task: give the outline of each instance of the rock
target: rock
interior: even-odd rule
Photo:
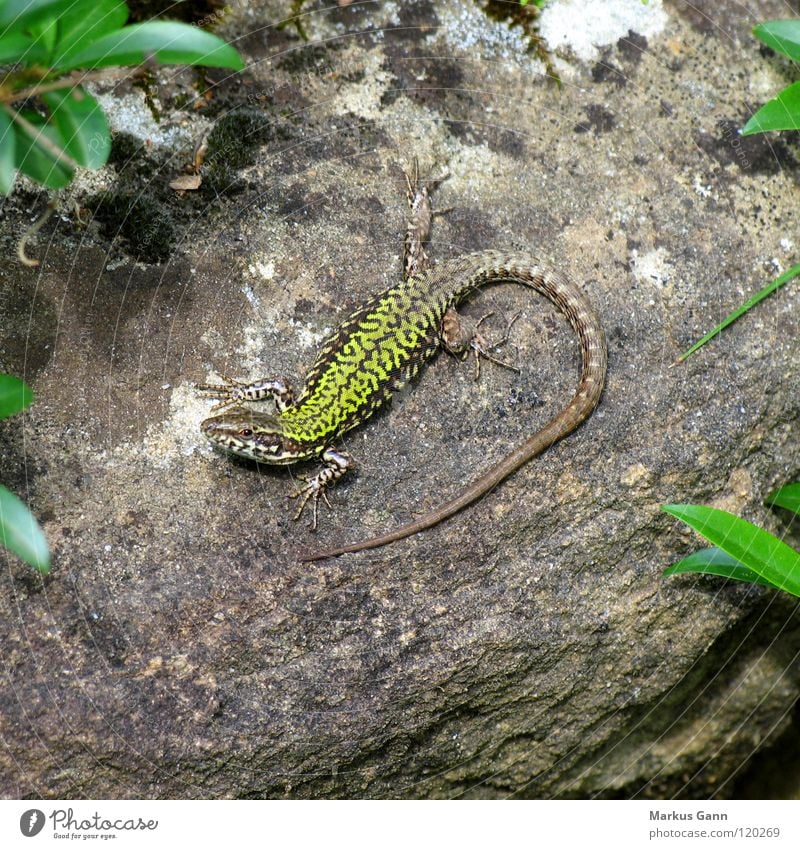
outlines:
[[[238,4],[217,30],[240,43],[250,66],[242,76],[214,71],[198,111],[193,72],[158,71],[161,121],[181,129],[173,150],[166,141],[126,145],[130,156],[75,185],[69,202],[105,192],[146,193],[175,228],[161,257],[132,257],[129,234],[93,223],[84,231],[66,204],[27,249],[43,263],[36,271],[17,265],[13,247],[43,200],[24,186],[3,205],[5,259],[0,262],[0,367],[32,382],[38,399],[25,415],[0,424],[4,483],[26,498],[48,533],[55,566],[44,581],[15,561],[2,575],[2,795],[72,797],[726,797],[754,751],[791,727],[800,643],[791,597],[713,578],[661,578],[663,569],[701,544],[658,509],[666,502],[734,503],[745,517],[782,533],[782,519],[761,506],[764,496],[798,469],[797,421],[800,377],[796,287],[786,286],[680,367],[668,367],[689,344],[793,261],[794,179],[789,170],[744,162],[726,122],[742,126],[755,99],[735,69],[757,68],[775,93],[786,80],[761,55],[746,29],[703,32],[678,8],[650,0],[669,27],[613,34],[598,54],[615,69],[610,77],[566,47],[553,56],[564,86],[547,79],[520,31],[486,18],[477,4],[352,5],[306,16],[309,43],[263,24],[278,18],[278,4]],[[389,529],[440,502],[520,442],[566,401],[577,380],[579,350],[566,322],[543,300],[510,285],[485,290],[465,309],[502,337],[506,317],[522,309],[504,353],[522,368],[521,375],[486,364],[476,385],[471,367],[442,354],[390,409],[343,439],[360,471],[335,489],[318,534],[292,519],[287,497],[302,469],[260,468],[214,454],[197,430],[210,405],[191,386],[218,377],[302,376],[320,341],[362,301],[398,277],[406,215],[402,171],[416,154],[429,174],[451,173],[436,192],[432,258],[480,248],[522,247],[549,257],[579,280],[602,316],[609,340],[610,374],[602,405],[585,425],[473,507],[437,529],[384,549],[306,566],[300,554]],[[260,110],[259,137],[224,179],[178,195],[169,185],[216,122],[241,109]]]

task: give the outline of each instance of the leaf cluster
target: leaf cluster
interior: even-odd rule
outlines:
[[[774,130],[793,130],[800,129],[800,80],[786,87],[774,98],[763,105],[747,122],[742,130],[742,136]],[[754,27],[753,34],[768,47],[786,56],[794,62],[800,61],[800,19],[769,21]]]
[[[111,144],[108,123],[96,100],[81,83],[102,77],[107,69],[123,66],[138,66],[148,62],[191,64],[242,69],[244,63],[236,50],[213,34],[184,23],[162,20],[126,25],[129,12],[124,0],[4,0],[0,5],[0,66],[8,66],[6,75],[0,79],[0,194],[11,193],[17,173],[22,173],[48,188],[57,189],[69,184],[77,167],[100,168],[108,158]]]
[[[726,511],[699,505],[665,505],[662,509],[687,524],[715,546],[696,552],[665,570],[665,576],[691,572],[716,575],[736,580],[760,584],[779,589],[800,598],[800,553],[770,533]],[[800,515],[800,483],[793,483],[776,490],[766,498],[767,503]]]

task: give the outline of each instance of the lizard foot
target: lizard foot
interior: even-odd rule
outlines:
[[[200,392],[211,398],[219,399],[220,403],[214,405],[210,411],[216,411],[241,402],[246,399],[245,389],[248,383],[238,381],[223,375],[223,383],[219,384],[204,383],[195,385],[195,389]]]
[[[520,368],[510,363],[493,356],[490,352],[506,344],[512,327],[521,313],[517,312],[508,323],[503,338],[495,342],[491,342],[478,331],[480,324],[494,314],[490,312],[480,318],[475,327],[474,333],[468,346],[473,352],[475,364],[475,381],[480,380],[480,367],[481,357],[495,364],[519,373]]]
[[[309,501],[312,501],[312,529],[316,530],[318,526],[318,509],[320,498],[324,500],[329,509],[333,509],[326,492],[326,486],[320,483],[317,477],[310,480],[304,477],[300,477],[300,480],[305,481],[306,485],[295,492],[289,494],[288,498],[300,498],[299,506],[293,517],[295,521],[299,520]]]
[[[288,496],[292,498],[300,499],[299,507],[294,516],[294,521],[299,519],[308,503],[312,503],[313,510],[312,529],[316,529],[318,525],[318,509],[320,498],[324,500],[328,507],[332,508],[327,496],[327,489],[341,478],[355,463],[346,452],[328,448],[322,455],[325,466],[321,469],[311,478],[299,477],[306,485]]]

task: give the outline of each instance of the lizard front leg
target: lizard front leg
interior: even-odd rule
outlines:
[[[313,478],[300,478],[305,481],[305,486],[288,496],[292,498],[300,498],[299,507],[294,516],[295,520],[299,519],[309,501],[312,501],[313,513],[312,527],[316,530],[318,523],[318,505],[320,498],[323,498],[328,506],[331,506],[327,498],[326,490],[344,476],[349,469],[353,468],[355,464],[351,456],[345,452],[329,448],[322,454],[322,459],[325,465]]]
[[[224,377],[224,384],[199,384],[194,387],[199,391],[205,393],[210,397],[220,399],[220,403],[215,405],[211,410],[216,410],[245,401],[259,401],[268,397],[272,397],[278,410],[282,412],[292,406],[294,402],[294,394],[290,386],[284,378],[276,378],[264,379],[248,383]]]

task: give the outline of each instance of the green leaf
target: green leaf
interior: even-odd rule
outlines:
[[[43,532],[37,521],[24,503],[19,498],[4,487],[0,486],[0,543],[34,568],[45,574],[50,571],[50,557],[47,542]]]
[[[734,559],[760,576],[776,587],[800,597],[800,554],[777,538],[760,528],[725,511],[699,505],[663,505],[662,509],[687,524]]]
[[[0,109],[0,194],[7,195],[12,191],[16,175],[15,158],[15,131],[10,117],[5,110]]]
[[[128,16],[127,6],[123,0],[62,0],[56,3],[32,4],[27,2],[20,4],[31,8],[31,14],[18,19],[12,23],[5,20],[9,15],[9,8],[0,0],[0,30],[4,22],[12,24],[0,37],[0,63],[11,63],[23,60],[26,65],[40,64],[51,66],[62,57],[71,52],[76,52],[100,37],[124,26]]]
[[[778,96],[764,104],[747,122],[741,132],[742,136],[774,130],[790,130],[800,128],[800,81],[792,84],[781,91]]]
[[[800,515],[800,483],[793,483],[784,486],[770,493],[764,501],[768,504],[778,506]]]
[[[0,418],[5,418],[21,411],[33,401],[34,397],[33,391],[20,379],[10,374],[0,374]]]
[[[28,32],[36,46],[41,48],[46,56],[50,56],[52,48],[56,43],[58,24],[58,18],[49,17],[39,21],[34,24],[26,27]],[[28,57],[25,57],[25,64],[30,64]]]
[[[70,53],[59,61],[56,70],[64,71],[78,68],[87,69],[139,64],[152,57],[163,63],[195,64],[240,70],[244,68],[244,63],[236,50],[214,35],[199,28],[173,21],[151,21],[132,25],[108,34],[75,53]]]
[[[0,37],[0,64],[12,64],[22,60],[27,64],[44,64],[47,60],[47,54],[44,45],[37,43],[29,34],[14,30],[3,33]]]
[[[72,158],[81,166],[95,169],[104,165],[108,158],[111,144],[109,127],[103,112],[96,100],[80,86],[69,90],[64,89],[41,94],[41,98],[51,112],[51,121],[61,138],[61,145]]]
[[[800,275],[800,263],[788,269],[760,290],[746,302],[725,317],[723,321],[706,334],[677,358],[676,364],[681,363],[723,330],[747,312],[762,300],[770,295],[787,282]]]
[[[695,552],[662,572],[665,576],[686,573],[710,574],[750,583],[756,583],[771,587],[771,583],[717,547],[712,547]]]
[[[14,122],[15,140],[15,154],[16,166],[20,171],[48,188],[62,188],[70,182],[75,168],[56,155],[55,150],[63,150],[63,140],[53,126],[47,126],[41,116],[27,110],[24,116],[33,127],[33,132],[16,121]]]
[[[59,20],[58,38],[54,49],[50,57],[50,65],[56,67],[69,55],[80,51],[104,35],[121,29],[127,21],[129,12],[127,5],[123,0],[84,0],[84,2],[77,2],[68,10],[62,14]]]
[[[775,20],[765,22],[756,26],[753,30],[754,35],[766,45],[796,61],[800,60],[800,21],[795,19]]]
[[[41,22],[56,18],[75,4],[76,0],[4,0],[0,5],[0,27],[12,26],[14,30],[18,30],[35,26]]]

